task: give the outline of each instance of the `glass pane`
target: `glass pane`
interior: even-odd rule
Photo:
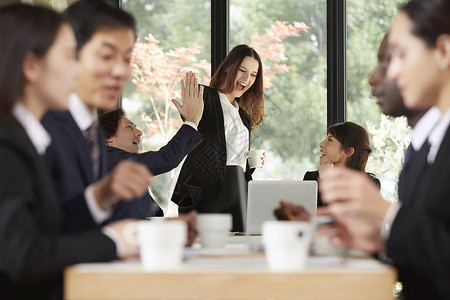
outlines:
[[[67,8],[69,5],[77,1],[78,0],[1,0],[0,3],[0,7],[3,6],[11,4],[20,3],[30,4],[34,5],[38,5],[51,8],[60,12]]]
[[[265,85],[265,116],[263,122],[252,135],[251,148],[267,150],[266,163],[262,169],[257,169],[253,175],[253,179],[302,179],[306,171],[317,169],[319,158],[319,144],[326,136],[327,107],[326,78],[326,0],[230,0],[230,49],[238,44],[250,44],[257,50],[263,60]]]
[[[180,80],[187,70],[195,71],[200,78],[201,83],[209,83],[210,76],[211,2],[207,0],[177,0],[169,1],[147,0],[123,0],[123,8],[135,16],[138,24],[138,34],[139,40],[135,47],[133,61],[133,75],[123,94],[122,106],[129,117],[140,127],[144,134],[141,140],[140,151],[157,150],[168,142],[182,125],[182,121],[175,107],[171,104],[170,99],[180,99]],[[159,197],[155,197],[165,209],[179,169],[157,176],[154,188],[158,191]]]
[[[398,175],[401,169],[404,151],[409,141],[409,131],[405,118],[390,118],[382,115],[380,110],[371,94],[371,88],[368,82],[368,77],[377,65],[377,49],[384,35],[388,30],[397,13],[397,7],[405,0],[378,0],[370,1],[348,0],[347,7],[347,119],[363,126],[369,131],[373,152],[370,156],[366,170],[374,173],[381,180],[382,194],[387,198],[393,201],[396,197],[396,186]]]

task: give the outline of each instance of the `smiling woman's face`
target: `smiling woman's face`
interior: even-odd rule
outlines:
[[[249,90],[254,83],[256,79],[258,72],[259,64],[256,59],[249,56],[246,56],[243,60],[238,70],[234,83],[233,91],[231,92],[232,96],[232,99],[236,98],[240,98],[245,92]]]
[[[335,166],[344,166],[347,158],[346,153],[342,146],[342,145],[332,134],[328,134],[326,138],[320,143],[320,150],[321,158],[324,157]]]
[[[403,97],[405,106],[410,109],[426,109],[436,104],[439,97],[439,87],[442,83],[441,74],[438,65],[436,49],[427,46],[424,40],[415,35],[411,32],[413,24],[407,13],[401,12],[394,23],[389,36],[389,44],[392,50],[392,56],[388,71],[388,77],[395,80],[400,92]]]

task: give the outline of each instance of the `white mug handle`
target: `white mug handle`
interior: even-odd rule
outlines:
[[[249,156],[249,152],[251,151],[248,151],[244,152],[245,159],[246,157],[248,160]]]
[[[130,223],[126,224],[123,230],[123,235],[126,242],[132,245],[137,245],[139,244],[138,239],[138,222],[132,222],[134,223]]]

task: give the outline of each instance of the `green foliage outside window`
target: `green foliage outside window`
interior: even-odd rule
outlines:
[[[266,112],[264,122],[253,134],[252,149],[265,149],[269,153],[266,166],[254,174],[255,179],[301,179],[306,171],[317,169],[319,154],[319,144],[326,135],[326,100],[327,96],[326,59],[327,40],[326,29],[326,0],[289,1],[285,0],[242,0],[238,1],[230,0],[230,49],[240,43],[251,44],[258,37],[267,36],[267,30],[276,24],[295,26],[303,22],[309,29],[286,37],[277,42],[282,46],[284,58],[266,62],[267,66],[274,68],[276,64],[285,64],[287,68],[283,71],[273,75],[265,90],[265,100]],[[180,65],[179,73],[173,76],[171,84],[159,91],[138,89],[132,81],[128,84],[123,103],[125,109],[137,124],[146,131],[147,137],[144,141],[145,146],[142,150],[157,149],[168,141],[180,124],[177,113],[167,101],[174,97],[179,98],[177,91],[183,70],[197,70],[204,84],[210,76],[207,70],[210,59],[210,44],[211,2],[203,0],[175,0],[171,1],[143,0],[123,0],[124,8],[135,15],[138,21],[140,41],[145,43],[149,35],[159,42],[154,45],[166,59],[171,51],[191,50],[192,60]],[[387,188],[385,194],[390,200],[394,198],[396,177],[400,168],[408,130],[404,119],[392,120],[381,115],[380,111],[371,97],[367,78],[376,65],[376,54],[379,42],[395,17],[397,5],[404,0],[383,0],[367,1],[347,0],[347,99],[348,119],[360,124],[370,131],[374,153],[369,161],[368,170],[375,173],[382,181],[382,186]],[[177,172],[172,172],[161,180],[164,191],[169,191]],[[166,63],[177,66],[174,57]],[[164,132],[160,130],[163,121],[167,122]],[[158,99],[152,102],[150,98],[159,94]],[[166,69],[173,67],[166,64]]]

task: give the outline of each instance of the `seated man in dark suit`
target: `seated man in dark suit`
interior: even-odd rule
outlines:
[[[145,164],[155,176],[169,171],[177,167],[186,155],[192,151],[195,147],[201,143],[202,139],[200,134],[197,130],[197,126],[201,118],[203,110],[203,105],[202,96],[197,88],[197,98],[193,97],[185,97],[182,93],[182,97],[184,109],[180,109],[180,113],[184,116],[185,122],[173,138],[163,147],[157,151],[151,151],[138,153],[138,150],[142,133],[131,120],[125,117],[124,110],[120,108],[99,115],[99,122],[104,133],[107,146],[106,150],[108,157],[108,170],[113,169],[120,161],[127,160],[132,160]],[[148,193],[143,196],[130,202],[124,201],[120,201],[114,205],[112,215],[107,222],[127,218],[134,218],[145,219],[156,215],[161,217],[162,211]],[[196,82],[194,73],[188,73],[186,76],[186,84],[190,87],[189,81]]]
[[[64,232],[77,232],[97,228],[111,216],[111,206],[120,199],[131,200],[142,195],[135,192],[137,186],[149,186],[142,176],[131,169],[129,161],[120,163],[107,175],[107,161],[103,133],[98,127],[97,109],[112,110],[118,106],[120,96],[131,73],[130,59],[136,38],[136,24],[133,16],[124,11],[99,0],[82,0],[74,3],[63,13],[74,30],[77,41],[77,61],[79,72],[75,93],[70,96],[69,112],[49,112],[44,116],[42,123],[51,136],[52,142],[46,152],[45,157],[55,184],[64,214]]]
[[[118,104],[120,94],[130,73],[129,59],[135,42],[135,21],[132,16],[101,1],[79,1],[68,8],[64,13],[75,32],[77,40],[77,63],[80,70],[75,93],[71,95],[68,112],[48,112],[41,122],[52,137],[52,142],[46,152],[45,157],[53,178],[64,213],[64,231],[75,232],[99,227],[109,216],[111,205],[121,199],[132,199],[137,196],[132,189],[141,179],[132,172],[126,164],[119,165],[107,176],[106,154],[101,131],[98,127],[97,108],[112,109]]]

